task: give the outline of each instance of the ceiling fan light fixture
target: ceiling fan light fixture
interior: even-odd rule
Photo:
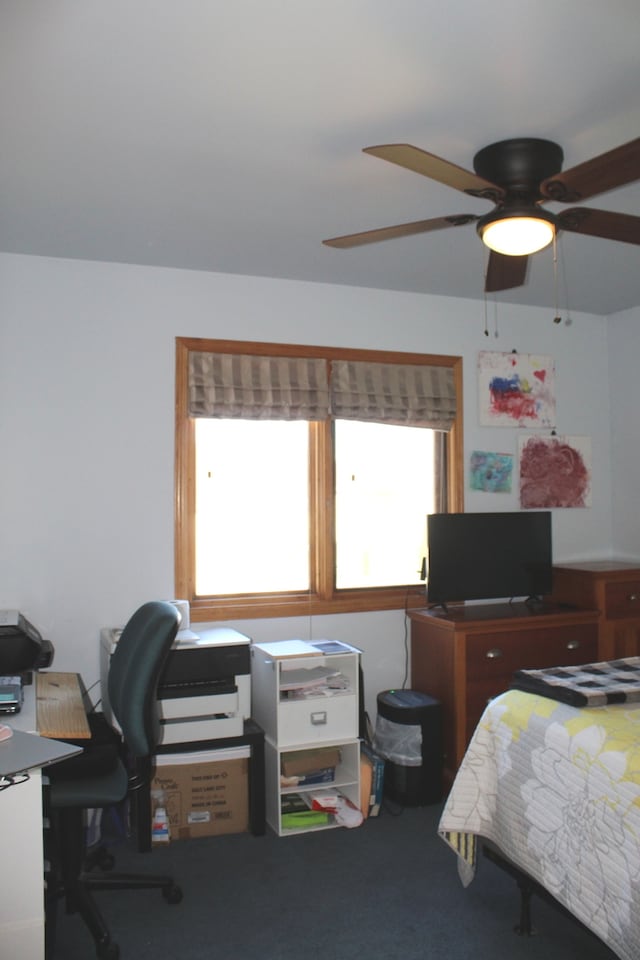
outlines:
[[[509,256],[525,256],[543,249],[553,241],[556,231],[556,222],[553,215],[541,210],[516,209],[508,211],[499,211],[480,218],[476,228],[486,246],[498,253]]]

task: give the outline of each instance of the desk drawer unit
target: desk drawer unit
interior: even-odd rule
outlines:
[[[360,650],[338,641],[291,641],[252,644],[252,701],[254,718],[265,731],[266,812],[267,822],[279,836],[338,826],[339,820],[309,810],[307,802],[298,794],[316,790],[333,790],[355,806],[359,807],[359,704]]]
[[[254,719],[263,727],[266,736],[282,748],[298,744],[356,738],[358,734],[358,676],[359,656],[357,651],[327,656],[307,655],[288,657],[278,654],[278,644],[253,644],[252,649],[252,699]]]

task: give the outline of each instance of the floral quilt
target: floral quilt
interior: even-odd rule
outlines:
[[[466,884],[474,878],[477,838],[490,839],[511,862],[541,884],[623,960],[637,960],[640,955],[640,705],[627,703],[580,709],[542,696],[511,689],[489,703],[471,741],[444,808],[439,827],[440,836],[458,853],[461,879]]]

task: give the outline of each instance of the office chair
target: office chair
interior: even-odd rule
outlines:
[[[118,960],[120,947],[113,940],[90,891],[97,889],[159,888],[169,903],[179,903],[183,895],[170,876],[105,873],[88,872],[84,828],[84,810],[115,806],[127,798],[149,808],[148,785],[152,775],[152,760],[159,734],[157,687],[162,667],[178,630],[180,615],[171,603],[153,600],[141,606],[126,624],[110,662],[108,681],[109,700],[122,731],[122,741],[90,743],[84,753],[61,764],[50,772],[49,807],[60,861],[61,889],[68,913],[79,912],[93,937],[98,960]],[[99,856],[92,859],[107,870],[112,866],[112,858]],[[150,827],[150,814],[140,819]],[[54,920],[51,936],[56,936]]]

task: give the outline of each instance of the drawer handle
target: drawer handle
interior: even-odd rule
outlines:
[[[312,726],[313,725],[322,725],[327,723],[327,711],[318,711],[316,712],[312,712],[310,716]]]
[[[567,649],[572,651],[578,649],[580,646],[580,641],[577,640],[574,640],[567,642],[567,646],[566,644]]]
[[[638,600],[639,598],[637,594],[633,593],[629,595],[628,600],[632,602],[634,602]]]
[[[501,658],[503,655],[502,651],[498,648],[493,648],[486,652],[486,659],[492,660]]]

